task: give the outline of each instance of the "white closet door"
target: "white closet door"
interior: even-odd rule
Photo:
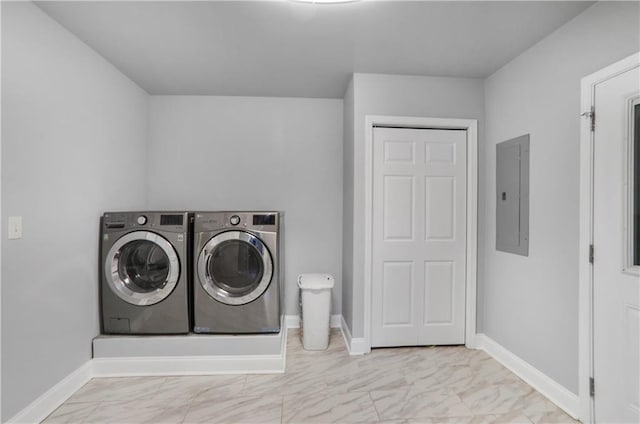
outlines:
[[[463,344],[465,339],[466,207],[466,131],[398,128],[375,128],[373,139],[373,198],[372,347],[443,344]]]

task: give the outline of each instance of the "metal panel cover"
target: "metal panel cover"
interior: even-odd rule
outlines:
[[[529,134],[496,144],[496,250],[528,256],[529,231]]]

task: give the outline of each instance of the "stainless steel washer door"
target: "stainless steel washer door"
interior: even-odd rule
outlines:
[[[177,283],[180,272],[180,265],[178,256],[174,248],[166,239],[159,235],[148,231],[136,231],[127,234],[118,239],[111,248],[106,256],[105,264],[105,276],[109,286],[116,295],[127,303],[139,306],[146,306],[155,304],[163,300],[170,295]]]
[[[200,283],[206,292],[219,302],[230,305],[240,305],[249,303],[263,294],[270,284],[273,273],[273,264],[271,256],[267,248],[259,238],[249,233],[242,231],[227,231],[212,237],[205,245],[198,256],[198,275]]]

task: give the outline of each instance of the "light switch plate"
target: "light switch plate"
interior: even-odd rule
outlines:
[[[8,239],[18,239],[22,238],[22,216],[9,216],[8,219]]]

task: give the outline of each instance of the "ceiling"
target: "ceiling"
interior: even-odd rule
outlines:
[[[237,1],[64,1],[37,1],[40,8],[94,49],[150,94],[270,96],[342,98],[352,72],[462,77],[486,77],[588,7],[593,2],[559,1],[524,2],[447,1],[363,1],[340,4],[306,4],[285,0]]]

